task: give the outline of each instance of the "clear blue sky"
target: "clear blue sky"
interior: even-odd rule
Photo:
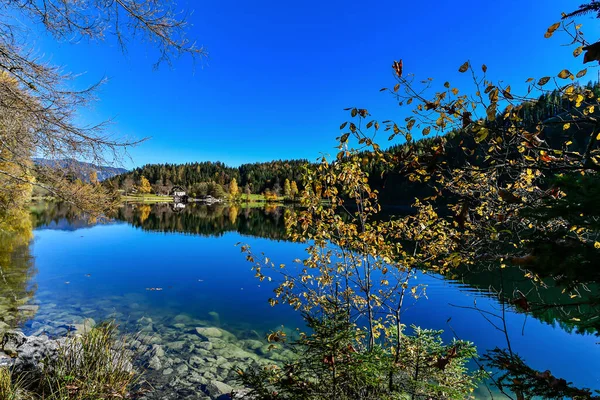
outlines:
[[[30,42],[51,62],[63,65],[66,71],[81,74],[78,85],[107,76],[110,82],[99,93],[100,101],[81,115],[88,122],[111,118],[116,119],[110,129],[119,135],[133,138],[152,137],[149,141],[130,151],[133,161],[124,165],[129,168],[149,163],[219,160],[229,164],[290,158],[316,159],[320,153],[335,153],[334,146],[340,123],[348,119],[342,108],[354,106],[367,108],[378,119],[401,119],[404,111],[395,106],[395,100],[378,89],[394,84],[391,66],[393,60],[404,59],[405,72],[414,73],[420,78],[433,77],[441,85],[446,79],[462,88],[469,85],[456,70],[468,58],[474,65],[487,64],[490,78],[512,84],[513,91],[524,87],[523,81],[530,76],[556,75],[565,66],[575,72],[582,68],[580,59],[572,59],[570,47],[561,47],[567,40],[563,34],[545,40],[543,35],[547,27],[560,19],[560,12],[575,9],[579,1],[526,0],[488,1],[349,1],[307,0],[299,2],[267,1],[190,0],[179,5],[193,10],[189,35],[208,50],[209,57],[195,68],[189,58],[178,59],[171,68],[165,65],[156,71],[152,68],[159,54],[149,46],[132,40],[125,56],[112,41],[101,43],[57,44],[43,34]],[[586,18],[582,20],[588,38],[600,37],[597,20]],[[596,69],[589,69],[588,77],[596,77]]]

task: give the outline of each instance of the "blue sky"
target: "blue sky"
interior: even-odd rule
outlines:
[[[159,56],[152,47],[132,40],[126,55],[110,40],[103,43],[58,43],[44,35],[33,36],[31,43],[48,61],[65,66],[63,70],[82,75],[75,81],[78,86],[107,76],[109,80],[99,93],[100,100],[81,114],[82,121],[91,122],[114,118],[110,130],[121,137],[134,138],[151,137],[148,141],[129,151],[132,159],[124,165],[129,168],[151,163],[217,160],[233,165],[249,162],[293,158],[315,159],[321,154],[335,154],[334,146],[340,123],[348,119],[344,107],[366,107],[377,119],[402,119],[405,111],[397,107],[393,98],[378,89],[394,84],[391,66],[393,60],[403,58],[406,73],[414,73],[420,78],[433,77],[440,86],[447,80],[462,88],[469,87],[467,82],[456,70],[468,58],[474,65],[487,64],[489,78],[512,84],[513,92],[525,87],[524,82],[528,77],[555,76],[562,68],[580,71],[582,61],[571,56],[572,48],[560,46],[568,39],[559,33],[549,40],[542,37],[547,27],[560,19],[560,12],[574,9],[580,2],[565,1],[511,0],[497,2],[466,0],[461,2],[437,1],[306,1],[298,2],[265,1],[192,0],[178,4],[194,11],[190,18],[189,36],[205,47],[210,56],[195,67],[188,57],[176,60],[171,68],[164,64],[157,72],[152,66]],[[581,20],[588,38],[600,37],[597,21],[587,17]],[[596,77],[596,69],[589,68],[588,77]]]

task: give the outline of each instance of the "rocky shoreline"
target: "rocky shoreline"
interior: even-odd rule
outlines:
[[[134,333],[124,333],[123,340],[125,348],[131,351],[135,370],[140,373],[140,381],[146,382],[150,390],[141,397],[146,400],[171,399],[248,399],[247,391],[239,384],[237,371],[256,366],[260,367],[281,363],[295,356],[291,351],[269,344],[254,331],[247,331],[235,334],[219,327],[192,318],[186,315],[179,315],[172,318],[170,325],[156,324],[148,317],[139,318],[135,323]],[[47,357],[52,357],[69,336],[85,332],[96,324],[92,318],[80,318],[76,324],[44,325],[39,327],[35,333],[29,336],[14,330],[5,331],[0,342],[0,366],[8,366],[18,371],[34,371],[40,368],[40,361]]]

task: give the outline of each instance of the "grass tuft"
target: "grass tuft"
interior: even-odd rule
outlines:
[[[47,360],[44,367],[44,375],[40,384],[42,398],[50,400],[73,399],[77,400],[100,399],[121,399],[127,397],[135,380],[135,375],[131,361],[132,355],[125,347],[125,343],[117,333],[117,326],[113,323],[104,323],[92,329],[83,335],[68,339],[63,345],[59,347],[57,357]]]

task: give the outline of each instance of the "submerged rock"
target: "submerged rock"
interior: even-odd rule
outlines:
[[[208,340],[208,338],[220,338],[223,336],[223,332],[221,329],[214,327],[197,327],[195,330],[198,335],[206,340]]]
[[[148,368],[154,370],[158,370],[162,369],[162,363],[159,357],[155,355],[156,356],[151,357],[151,358],[148,364]]]
[[[209,384],[206,385],[206,392],[210,395],[211,399],[229,399],[232,397],[228,396],[235,390],[230,386],[220,381],[216,380],[212,380]]]
[[[212,311],[208,313],[208,314],[210,318],[213,323],[219,326],[220,324],[220,317],[218,313],[214,311]]]

